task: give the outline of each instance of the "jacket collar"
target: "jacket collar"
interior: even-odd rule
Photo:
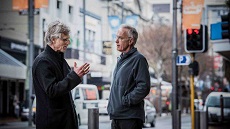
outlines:
[[[131,55],[138,50],[136,49],[138,48],[133,47],[131,50],[126,53],[123,53],[119,56],[123,59],[124,58],[126,58]]]
[[[60,52],[57,52],[52,49],[49,45],[46,45],[45,52],[49,53],[49,54],[53,56],[51,57],[57,58],[59,60],[63,60],[64,58],[64,53]]]

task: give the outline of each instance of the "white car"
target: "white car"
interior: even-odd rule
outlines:
[[[155,127],[156,121],[156,110],[152,103],[148,100],[146,99],[144,99],[145,105],[144,103],[145,117],[145,123],[144,124],[150,123],[151,128],[152,127]]]
[[[204,111],[208,111],[208,121],[209,123],[222,122],[224,121],[229,122],[230,120],[230,93],[228,92],[211,92],[207,97],[204,107]],[[221,115],[220,98],[221,94],[223,97],[223,121]]]
[[[108,115],[107,107],[108,103],[108,100],[106,99],[102,99],[100,100],[99,101],[98,106],[99,110],[99,114],[102,115]]]
[[[75,107],[77,115],[78,115],[78,119],[79,125],[84,124],[88,124],[88,109],[91,108],[98,108],[99,96],[98,90],[96,85],[86,84],[80,84],[73,89],[72,90],[72,95],[74,103],[76,107]]]

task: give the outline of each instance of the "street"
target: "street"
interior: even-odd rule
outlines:
[[[163,113],[162,117],[157,117],[156,123],[156,127],[152,127],[150,128],[150,125],[147,124],[145,128],[144,126],[143,129],[168,129],[172,129],[172,119],[171,115],[164,115]],[[28,127],[28,122],[26,121],[27,122],[15,121],[17,122],[13,122],[2,124],[0,124],[0,128],[3,129],[35,129],[36,127],[34,124],[32,127]],[[181,129],[191,129],[191,118],[189,114],[182,114],[181,117]],[[105,115],[100,115],[99,118],[100,123],[99,124],[99,129],[110,129],[110,125],[111,121],[109,120],[109,116]],[[230,127],[230,125],[214,124],[213,125],[209,125],[209,128],[207,129],[229,129]],[[86,125],[80,125],[80,128],[78,129],[88,129],[88,126]]]

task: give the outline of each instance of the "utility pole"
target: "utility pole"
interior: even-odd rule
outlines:
[[[122,13],[121,22],[123,25],[124,21],[124,1],[123,0],[121,1],[122,7]]]
[[[29,59],[28,72],[27,76],[30,76],[26,78],[29,78],[29,94],[28,98],[29,102],[29,120],[28,125],[31,126],[32,126],[32,98],[31,100],[32,94],[33,83],[32,76],[32,65],[34,58],[34,0],[28,0],[28,5],[29,3],[28,10],[28,25],[29,41]]]
[[[177,75],[178,77],[176,61],[178,51],[177,48],[177,0],[173,0],[173,23],[172,38],[173,42],[172,40],[172,87],[173,85],[172,94],[172,126],[173,128],[171,129],[179,129],[176,127],[180,127],[179,124],[181,124],[176,122],[178,122],[177,117],[178,116],[180,115],[177,115],[178,104],[177,97],[177,88],[178,84],[177,77],[178,79]]]
[[[83,56],[84,64],[86,61],[86,18],[85,17],[86,13],[86,9],[84,8],[86,8],[85,5],[86,7],[85,2],[87,0],[83,0],[83,33],[84,37],[83,35],[84,41],[84,45],[83,43],[84,49],[84,55],[83,53],[84,58]],[[83,77],[83,84],[87,84],[87,75],[86,75],[84,76]]]

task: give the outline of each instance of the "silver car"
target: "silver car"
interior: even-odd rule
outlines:
[[[150,123],[151,128],[152,127],[155,127],[156,121],[156,110],[152,103],[148,100],[146,99],[144,99],[145,105],[144,103],[145,117],[145,123],[144,124]]]

